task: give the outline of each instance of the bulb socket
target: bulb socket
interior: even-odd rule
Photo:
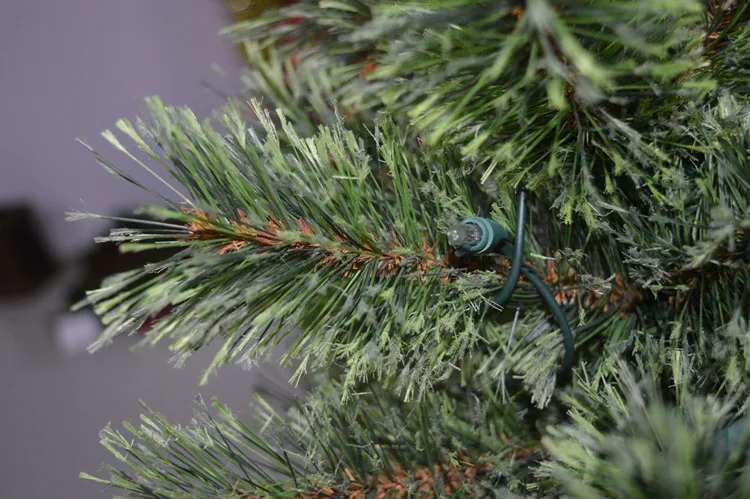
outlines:
[[[481,239],[475,244],[456,247],[456,255],[460,257],[469,254],[479,254],[489,252],[500,243],[508,238],[507,230],[493,220],[479,217],[471,217],[462,221],[461,224],[473,224],[477,226],[481,229]]]

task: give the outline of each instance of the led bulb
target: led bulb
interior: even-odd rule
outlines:
[[[449,244],[454,247],[468,247],[476,245],[482,240],[483,232],[480,226],[473,223],[461,223],[455,225],[448,230],[447,235]]]

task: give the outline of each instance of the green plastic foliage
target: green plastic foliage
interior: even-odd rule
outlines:
[[[446,267],[447,244],[441,230],[474,212],[470,166],[445,150],[416,150],[384,117],[365,142],[339,124],[321,128],[313,137],[301,138],[280,115],[280,126],[274,125],[270,115],[255,104],[264,134],[248,129],[234,109],[219,117],[220,134],[209,123],[199,124],[188,110],[165,109],[158,100],[150,100],[151,120],[138,123],[139,133],[126,121],[117,125],[154,161],[160,163],[188,194],[181,204],[166,200],[167,206],[150,211],[169,222],[157,223],[152,231],[117,230],[109,240],[119,241],[126,251],[175,246],[183,249],[177,255],[134,272],[111,277],[81,305],[92,304],[107,328],[91,348],[95,351],[121,334],[134,334],[149,318],[168,308],[170,313],[154,323],[144,342],[153,343],[170,336],[178,365],[197,349],[218,338],[223,344],[206,376],[220,363],[238,361],[248,365],[290,337],[282,363],[296,361],[296,379],[309,369],[318,370],[339,362],[346,370],[345,396],[356,381],[374,377],[394,383],[407,399],[424,391],[429,383],[453,371],[457,362],[479,339],[471,300]],[[100,162],[112,172],[129,179],[123,170],[100,157]],[[104,134],[122,152],[135,159],[109,131]]]
[[[641,370],[638,383],[623,362],[616,362],[616,374],[602,387],[583,377],[576,380],[575,390],[567,390],[563,405],[545,413],[530,414],[512,402],[499,404],[486,377],[476,376],[463,387],[447,382],[419,403],[405,403],[385,393],[380,386],[369,384],[366,391],[346,403],[340,400],[341,385],[327,381],[282,417],[261,399],[257,399],[254,418],[247,422],[216,401],[208,409],[201,400],[190,425],[179,426],[147,408],[138,426],[124,422],[124,432],[109,426],[101,432],[101,444],[112,453],[124,469],[105,467],[105,479],[82,473],[82,477],[129,492],[133,497],[154,498],[260,497],[265,498],[332,497],[460,497],[572,497],[599,498],[666,497],[707,498],[744,497],[750,490],[750,476],[743,462],[743,445],[750,437],[750,427],[728,450],[717,446],[716,433],[732,419],[731,413],[746,408],[739,396],[724,399],[687,394],[675,404],[664,403],[663,396]],[[544,427],[542,439],[533,426]],[[568,417],[555,412],[568,407]]]
[[[101,431],[101,442],[126,469],[106,468],[108,478],[97,478],[85,473],[82,477],[127,491],[136,497],[153,498],[226,498],[247,497],[280,498],[319,497],[348,497],[358,490],[366,497],[375,497],[379,491],[388,491],[387,497],[402,497],[407,490],[415,497],[418,490],[431,497],[456,497],[444,491],[453,478],[449,473],[434,473],[436,465],[448,470],[482,469],[454,480],[455,494],[476,497],[509,497],[511,488],[519,489],[519,479],[531,477],[534,458],[541,449],[537,444],[531,454],[526,449],[529,443],[513,407],[491,404],[491,390],[472,391],[460,389],[440,394],[431,393],[418,405],[400,402],[376,387],[347,403],[341,403],[339,386],[332,384],[312,393],[308,402],[297,406],[282,418],[260,398],[256,407],[256,419],[251,423],[245,422],[216,401],[210,410],[201,400],[191,424],[183,427],[171,424],[162,416],[147,409],[138,426],[125,422],[125,434],[110,426]],[[418,470],[426,471],[435,478],[429,483]]]
[[[506,228],[515,226],[512,200],[493,204],[491,195],[481,192],[468,162],[460,162],[450,148],[417,147],[383,117],[373,133],[360,139],[340,123],[323,127],[313,137],[301,138],[283,121],[279,128],[256,106],[265,135],[247,131],[235,109],[219,117],[220,134],[207,123],[200,126],[188,111],[167,109],[151,100],[152,121],[118,125],[153,162],[160,163],[188,195],[178,192],[182,204],[164,198],[164,207],[150,211],[168,222],[153,222],[150,230],[118,229],[109,237],[127,251],[176,246],[178,254],[135,271],[110,278],[87,298],[108,327],[91,348],[98,349],[119,335],[136,333],[149,318],[169,309],[143,340],[150,344],[170,337],[178,365],[211,340],[223,342],[206,376],[222,363],[235,361],[248,365],[279,347],[286,350],[281,362],[296,365],[295,378],[337,364],[344,368],[346,398],[357,383],[374,377],[407,398],[422,396],[432,383],[460,370],[463,357],[475,351],[491,355],[478,369],[495,377],[520,376],[539,407],[550,403],[561,349],[558,330],[548,321],[533,290],[522,284],[509,305],[524,309],[514,338],[512,325],[486,316],[488,299],[502,285],[501,260],[491,257],[476,271],[448,261],[444,229],[485,205]],[[701,382],[719,389],[749,382],[745,329],[748,322],[748,238],[742,234],[750,227],[750,170],[745,152],[750,138],[750,112],[728,96],[712,108],[684,110],[664,137],[683,142],[673,159],[683,175],[660,204],[641,192],[639,200],[651,213],[609,205],[608,231],[594,237],[583,226],[560,232],[555,220],[544,216],[550,207],[538,201],[527,247],[542,271],[552,257],[561,276],[574,270],[577,280],[554,285],[554,292],[576,293],[566,306],[580,359],[587,359],[593,376],[607,378],[613,371],[613,358],[667,341],[674,354],[701,359]],[[106,169],[137,184],[127,172],[99,156]],[[156,175],[107,132],[111,143]],[[733,348],[718,348],[717,336],[732,342]],[[661,377],[669,363],[656,369]]]
[[[272,117],[255,102],[249,106],[256,121],[250,130],[235,106],[200,124],[189,110],[165,108],[157,99],[149,100],[149,119],[117,126],[140,150],[132,154],[113,132],[104,133],[110,144],[168,187],[148,229],[116,229],[108,239],[127,251],[173,246],[178,254],[140,270],[112,277],[87,298],[108,326],[93,350],[124,334],[134,334],[150,317],[168,310],[145,338],[146,344],[169,338],[178,364],[214,339],[223,343],[206,376],[225,361],[247,364],[283,347],[283,363],[295,365],[295,380],[310,372],[338,368],[305,406],[284,419],[269,414],[261,431],[251,431],[219,404],[216,418],[203,411],[188,428],[175,427],[152,414],[129,437],[107,428],[101,439],[134,474],[113,471],[106,483],[144,497],[290,497],[330,490],[343,495],[385,481],[384,470],[403,470],[412,496],[421,484],[416,472],[448,462],[487,459],[494,471],[464,485],[463,496],[606,497],[747,497],[750,486],[738,452],[719,460],[712,436],[744,410],[750,390],[750,111],[747,96],[750,55],[749,2],[696,2],[677,0],[529,0],[525,2],[307,0],[227,30],[245,45],[254,68],[247,85],[284,112]],[[521,283],[508,304],[518,315],[488,310],[488,298],[503,285],[502,259],[492,255],[461,263],[450,261],[443,230],[471,215],[490,216],[511,231],[515,225],[514,188],[522,181],[532,190],[526,259],[550,282],[573,326],[577,360],[573,383],[560,388],[555,375],[561,354],[560,335],[528,283]],[[98,155],[103,168],[142,188],[138,178]],[[537,452],[542,440],[550,455]],[[628,372],[638,371],[639,387]]]
[[[682,105],[700,100],[720,82],[734,84],[728,74],[740,67],[736,58],[719,57],[712,67],[707,57],[706,7],[701,2],[686,0],[635,0],[494,2],[461,0],[418,2],[302,1],[261,19],[241,23],[227,30],[230,38],[243,42],[261,67],[278,67],[293,59],[287,71],[254,73],[250,87],[278,101],[273,89],[286,87],[301,108],[314,110],[319,120],[329,119],[317,96],[313,104],[305,95],[327,95],[354,116],[365,116],[368,111],[385,107],[400,121],[410,123],[428,144],[450,143],[459,147],[462,155],[476,159],[483,167],[483,182],[492,179],[503,187],[524,181],[530,190],[542,192],[555,202],[556,215],[567,224],[580,215],[590,227],[601,226],[596,213],[602,198],[635,184],[662,198],[674,184],[673,165],[665,144],[653,131],[658,121]],[[294,99],[285,98],[280,100],[293,109]],[[626,204],[637,206],[637,201],[628,199]]]
[[[745,409],[741,401],[686,394],[676,406],[664,403],[661,394],[646,380],[638,384],[624,364],[620,363],[618,380],[604,389],[596,389],[584,380],[577,399],[572,402],[569,423],[548,428],[548,435],[542,439],[554,459],[543,464],[540,470],[540,485],[533,488],[544,490],[544,485],[557,484],[569,496],[589,499],[651,497],[712,498],[745,498],[750,492],[750,471],[746,465],[744,448],[750,437],[749,426],[731,448],[722,449],[716,435],[732,418],[732,412]]]

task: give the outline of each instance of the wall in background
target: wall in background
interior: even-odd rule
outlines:
[[[32,200],[45,223],[45,229],[58,252],[66,256],[77,251],[102,229],[102,225],[87,222],[71,224],[62,222],[64,212],[71,209],[110,213],[150,199],[133,186],[117,180],[96,165],[90,153],[73,141],[79,136],[109,157],[124,161],[98,136],[102,130],[113,127],[118,118],[134,118],[137,114],[137,100],[145,96],[160,95],[168,105],[189,105],[201,118],[223,100],[200,85],[201,80],[208,80],[232,94],[238,78],[233,50],[220,39],[216,32],[228,22],[224,1],[219,0],[34,0],[27,2],[7,2],[0,17],[0,204],[16,201]],[[230,72],[224,81],[211,68],[212,63]],[[142,175],[147,185],[156,186],[155,182]]]
[[[232,48],[223,44],[216,32],[227,22],[223,0],[35,0],[4,3],[0,23],[0,204],[31,201],[42,220],[45,235],[58,254],[66,259],[87,248],[104,227],[93,222],[65,223],[64,212],[71,209],[111,214],[151,199],[136,188],[104,172],[74,139],[81,136],[108,157],[123,160],[98,137],[101,130],[112,127],[119,117],[135,118],[138,98],[158,94],[170,105],[190,105],[201,118],[223,101],[200,85],[201,80],[209,80],[232,94],[238,77]],[[182,371],[171,368],[166,346],[130,353],[130,341],[119,342],[95,355],[66,356],[56,349],[53,333],[57,314],[66,307],[64,273],[34,296],[0,303],[0,495],[17,499],[111,497],[116,492],[77,478],[80,471],[95,472],[102,461],[114,461],[98,443],[97,432],[110,421],[117,426],[124,419],[135,421],[140,411],[137,401],[141,397],[155,409],[183,424],[190,422],[192,398],[200,391],[207,399],[215,395],[242,413],[253,389],[268,381],[234,366],[225,366],[206,388],[197,384],[212,355],[209,351],[200,352]],[[230,73],[223,82],[210,67],[215,63]],[[156,182],[141,174],[144,182],[156,188]]]

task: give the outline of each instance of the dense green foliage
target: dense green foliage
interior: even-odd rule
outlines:
[[[297,378],[322,372],[321,384],[287,416],[268,414],[247,427],[218,404],[218,419],[205,410],[189,428],[174,427],[152,414],[134,434],[138,445],[108,428],[103,441],[133,467],[133,476],[114,470],[109,483],[147,497],[428,497],[432,495],[574,497],[741,497],[750,492],[740,447],[719,448],[717,432],[745,414],[750,385],[750,112],[749,94],[750,10],[746,1],[619,0],[496,2],[443,1],[398,2],[302,1],[228,29],[229,37],[243,44],[251,63],[247,90],[264,102],[233,103],[202,124],[188,110],[167,108],[154,98],[144,119],[117,126],[141,151],[131,154],[110,131],[104,134],[114,146],[171,187],[176,197],[150,209],[150,229],[117,229],[109,239],[129,251],[171,246],[180,250],[169,259],[109,280],[87,298],[108,326],[93,350],[123,334],[133,334],[151,316],[170,307],[144,340],[148,344],[170,337],[179,363],[214,339],[223,343],[210,369],[233,360],[247,365],[279,348]],[[515,226],[514,191],[523,181],[532,199],[525,258],[552,289],[572,325],[577,358],[572,381],[557,379],[562,347],[558,328],[528,283],[522,281],[505,310],[494,310],[489,299],[502,287],[509,263],[501,254],[457,258],[445,241],[447,227],[469,215],[490,216],[512,232]],[[97,155],[104,168],[138,185],[135,175]],[[165,176],[140,161],[139,154],[162,166]]]
[[[84,477],[129,491],[137,497],[171,498],[241,497],[316,498],[407,497],[557,497],[560,493],[575,497],[667,497],[704,498],[745,497],[750,481],[742,453],[717,447],[716,434],[738,404],[688,395],[676,409],[663,405],[653,387],[640,388],[624,365],[612,390],[599,391],[585,381],[576,399],[569,400],[571,423],[548,428],[540,446],[538,430],[528,424],[531,414],[498,402],[489,385],[473,382],[461,389],[456,384],[428,394],[419,406],[399,402],[372,385],[353,403],[342,404],[336,382],[311,393],[311,402],[299,405],[282,418],[259,398],[254,431],[217,401],[210,410],[201,401],[189,427],[173,426],[162,416],[149,410],[138,427],[125,423],[126,434],[107,426],[101,433],[102,442],[134,475],[109,467],[110,479]],[[599,413],[591,420],[593,408]]]
[[[664,1],[491,1],[369,2],[299,1],[277,14],[235,25],[227,32],[259,58],[268,44],[276,55],[249,76],[254,91],[260,90],[285,108],[299,109],[300,98],[326,120],[325,95],[353,113],[385,107],[423,133],[428,144],[448,142],[458,145],[463,157],[478,158],[483,166],[482,180],[494,179],[503,185],[515,185],[520,181],[557,203],[559,217],[568,222],[576,212],[589,223],[610,204],[631,203],[626,192],[632,185],[649,188],[649,196],[661,198],[682,177],[671,162],[673,143],[665,140],[661,128],[679,106],[699,100],[718,88],[746,88],[749,41],[745,27],[738,26],[747,5],[729,9],[731,2]],[[731,53],[717,47],[731,38]],[[706,16],[706,7],[720,11]],[[292,82],[287,90],[282,81]]]
[[[127,436],[109,427],[102,432],[102,442],[140,476],[147,478],[147,483],[138,483],[114,469],[114,485],[151,497],[184,497],[189,490],[191,497],[232,497],[238,488],[249,494],[266,494],[270,497],[345,497],[356,491],[369,494],[410,490],[437,493],[449,485],[482,496],[520,485],[510,477],[532,474],[530,466],[542,451],[540,445],[530,448],[518,416],[510,406],[493,403],[489,386],[476,393],[468,388],[428,394],[419,408],[398,401],[372,386],[373,390],[358,397],[356,404],[341,403],[339,387],[334,382],[312,393],[312,402],[299,406],[283,419],[259,399],[258,422],[263,429],[261,434],[255,433],[217,402],[211,411],[201,403],[189,428],[171,426],[163,417],[151,412],[142,419],[140,429],[126,424]],[[185,475],[172,467],[178,462],[197,473]],[[452,476],[451,469],[462,474]]]

